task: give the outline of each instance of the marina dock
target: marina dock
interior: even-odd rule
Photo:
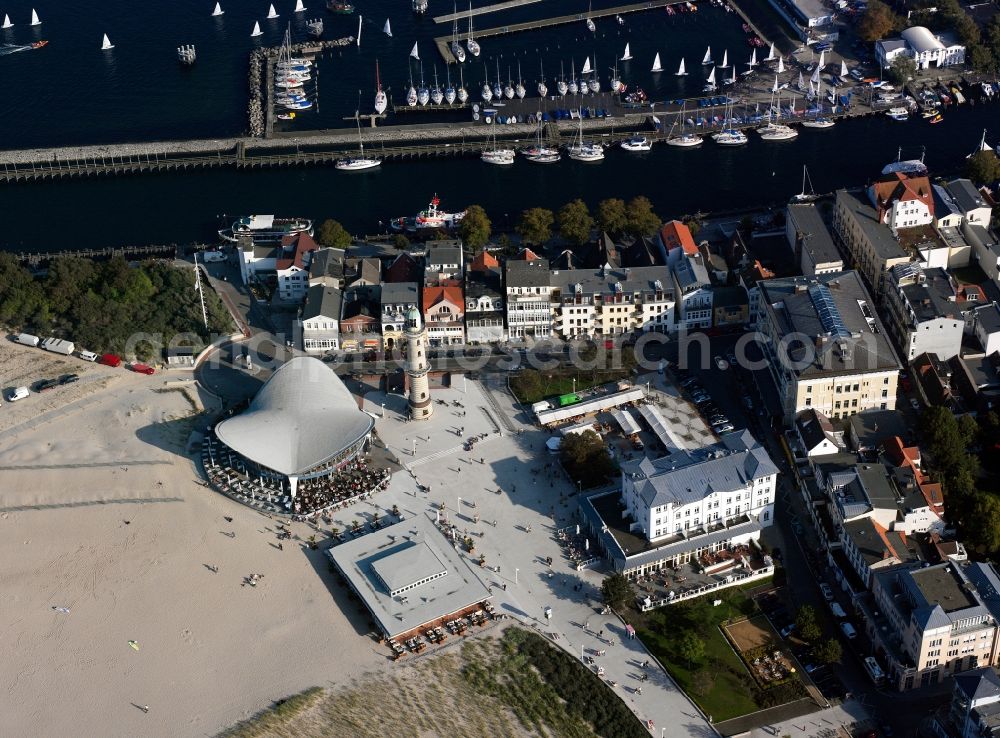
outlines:
[[[543,0],[506,0],[506,1],[480,7],[470,10],[465,10],[434,17],[433,20],[435,24],[449,23],[457,19],[462,20],[467,19],[471,16],[477,16],[537,3]]]
[[[575,23],[584,23],[587,18],[596,19],[621,15],[636,12],[685,4],[684,0],[651,0],[647,2],[636,3],[609,8],[506,25],[475,31],[474,37],[478,39]],[[434,38],[434,42],[443,60],[449,64],[458,62],[448,47],[451,40],[451,35]]]

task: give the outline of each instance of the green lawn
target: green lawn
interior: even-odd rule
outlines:
[[[574,372],[571,368],[540,372],[533,370],[523,370],[511,379],[511,387],[518,400],[529,405],[547,398],[554,398],[575,391],[579,392],[629,376],[631,372],[625,368],[593,371],[586,369]]]
[[[744,588],[732,588],[682,603],[635,615],[634,623],[643,642],[667,669],[678,684],[716,723],[759,710],[753,695],[754,682],[738,655],[734,652],[718,627],[722,621],[755,615],[758,611],[756,605],[747,595],[747,589],[762,587],[762,582],[756,582]],[[681,634],[694,631],[704,643],[705,653],[698,663],[689,664],[677,654]],[[716,607],[711,602],[720,598],[723,603]],[[706,689],[706,676],[710,688]]]

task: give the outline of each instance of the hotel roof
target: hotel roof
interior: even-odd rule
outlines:
[[[469,566],[467,558],[457,551],[430,519],[421,514],[404,521],[351,540],[329,549],[326,553],[366,605],[383,632],[392,637],[409,632],[489,599],[491,595]]]

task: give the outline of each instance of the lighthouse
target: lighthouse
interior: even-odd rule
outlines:
[[[428,376],[429,365],[427,358],[427,335],[419,312],[414,306],[406,312],[404,333],[407,347],[406,371],[409,381],[409,397],[408,401],[411,420],[422,420],[430,418],[433,412],[433,407],[430,395]]]

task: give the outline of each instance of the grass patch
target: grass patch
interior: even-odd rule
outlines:
[[[571,657],[535,633],[509,626],[500,638],[484,637],[466,640],[459,652],[453,650],[408,662],[399,662],[383,676],[366,679],[339,690],[309,689],[220,734],[220,738],[312,738],[316,736],[350,736],[354,738],[383,738],[387,735],[424,736],[489,736],[493,738],[639,738],[649,735],[628,708],[599,679]]]
[[[759,610],[747,591],[761,587],[760,581],[742,587],[726,589],[706,596],[635,615],[631,618],[641,639],[667,669],[678,684],[716,723],[759,710],[761,696],[753,679],[718,627],[723,621],[756,615]],[[688,633],[694,633],[704,645],[704,653],[700,658],[690,661],[682,654],[681,640]],[[719,606],[713,606],[712,602],[717,599],[722,601]]]

